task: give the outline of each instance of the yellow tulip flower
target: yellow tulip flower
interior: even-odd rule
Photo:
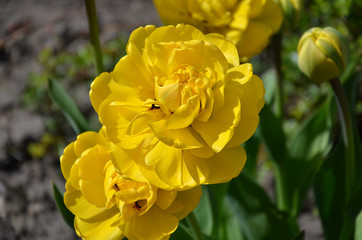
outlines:
[[[75,216],[74,224],[77,234],[83,239],[121,239],[125,237],[131,240],[158,239],[168,239],[171,233],[175,231],[179,221],[191,212],[197,205],[201,196],[201,191],[200,187],[181,192],[164,190],[156,187],[147,182],[138,182],[125,178],[118,174],[111,160],[109,142],[105,132],[103,128],[100,133],[92,132],[86,132],[78,136],[76,141],[71,143],[65,148],[64,153],[61,157],[61,169],[66,181],[64,200],[66,206]]]
[[[221,35],[215,34],[205,35],[193,26],[180,24],[176,26],[168,26],[157,28],[153,26],[140,27],[131,34],[126,50],[128,54],[120,60],[111,73],[103,73],[92,83],[90,95],[92,104],[97,112],[111,142],[112,157],[116,168],[124,176],[139,182],[147,181],[163,189],[187,189],[200,185],[227,182],[239,174],[246,161],[246,154],[241,144],[251,137],[255,131],[259,122],[259,113],[264,103],[264,90],[262,80],[252,73],[252,64],[239,65],[239,57],[236,49],[232,42]]]
[[[346,67],[349,56],[348,44],[342,35],[335,29],[331,27],[320,28],[318,27],[314,27],[305,32],[302,36],[298,44],[298,65],[301,71],[311,79],[315,83],[320,84],[335,78],[339,77]]]
[[[246,61],[251,57],[261,52],[267,46],[270,36],[278,31],[282,23],[283,15],[281,10],[277,3],[272,0],[172,0],[153,0],[161,19],[164,24],[176,24],[181,23],[190,24],[198,28],[205,33],[219,33],[229,38],[237,47],[241,61]]]

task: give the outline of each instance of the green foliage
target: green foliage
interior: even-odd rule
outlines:
[[[64,220],[70,227],[74,229],[74,216],[66,207],[63,200],[63,194],[55,184],[56,183],[52,183],[53,195],[56,205]]]
[[[64,114],[76,133],[79,134],[83,132],[91,130],[91,129],[84,117],[74,102],[71,98],[61,86],[56,82],[50,79],[48,83],[48,88],[49,94],[53,101],[57,104]]]

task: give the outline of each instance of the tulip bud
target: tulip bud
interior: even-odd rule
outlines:
[[[301,71],[306,75],[315,83],[320,84],[328,81],[331,79],[339,77],[345,68],[349,57],[348,44],[344,37],[335,29],[331,27],[320,28],[318,27],[314,27],[305,32],[302,36],[298,44],[298,53],[299,57],[298,61],[298,65]]]
[[[278,0],[278,2],[282,10],[285,17],[284,20],[284,25],[287,25],[284,27],[289,27],[293,28],[297,23],[299,21],[301,9],[302,9],[302,0]]]

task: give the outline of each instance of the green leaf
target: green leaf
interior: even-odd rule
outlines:
[[[266,69],[265,73],[260,76],[260,77],[263,81],[264,86],[265,90],[265,94],[264,96],[265,100],[268,105],[271,105],[275,97],[276,87],[277,89],[277,83],[276,72],[274,68],[271,68],[267,70]]]
[[[341,229],[344,217],[345,195],[345,173],[344,158],[343,144],[340,141],[337,146],[326,159],[315,178],[314,185],[315,197],[323,227],[325,239],[329,240],[336,239],[340,236]]]
[[[305,238],[305,231],[301,231],[294,239],[295,240],[304,240]]]
[[[199,203],[197,207],[194,211],[195,216],[200,225],[201,228],[203,233],[207,235],[211,235],[212,234],[214,217],[213,214],[209,192],[207,188],[207,186],[203,186],[203,193]]]
[[[190,230],[186,225],[186,221],[185,220],[181,220],[183,221],[179,222],[179,225],[175,232],[171,235],[170,239],[173,240],[193,240],[192,234]]]
[[[227,207],[233,212],[238,221],[239,226],[246,239],[255,239],[259,240],[268,239],[291,239],[299,233],[298,227],[295,219],[282,212],[278,211],[277,209],[271,201],[263,188],[243,172],[238,178],[232,180],[229,193],[226,198]]]
[[[63,195],[59,189],[55,184],[56,183],[52,182],[53,195],[57,208],[61,214],[66,223],[72,228],[74,229],[74,216],[67,208],[64,203],[63,199]]]
[[[225,206],[224,207],[225,197],[229,188],[230,182],[226,182],[228,183],[216,184],[205,186],[204,191],[207,190],[209,194],[211,204],[211,208],[213,217],[213,221],[212,236],[217,237],[215,238],[220,238],[221,234],[224,230],[225,228],[224,224],[226,223],[222,221],[222,218],[224,214]]]
[[[276,116],[272,111],[269,104],[268,106],[266,103],[260,113],[260,121],[258,129],[257,134],[261,136],[271,157],[273,161],[278,165],[282,165],[284,163],[286,156],[286,140],[282,126],[281,119]]]
[[[306,197],[307,193],[313,182],[314,177],[322,165],[324,157],[326,156],[331,146],[330,139],[330,135],[331,129],[329,121],[329,106],[328,102],[317,112],[304,122],[295,135],[292,136],[289,142],[288,149],[289,156],[286,167],[286,181],[288,185],[288,191],[290,195],[291,208],[291,212],[295,217],[298,213],[300,208]]]
[[[358,216],[356,220],[355,236],[355,240],[362,240],[362,211],[361,211]]]
[[[84,117],[81,113],[76,105],[69,95],[66,92],[61,85],[57,83],[57,82],[50,79],[48,82],[48,90],[49,94],[52,99],[58,106],[60,108],[67,119],[72,126],[74,130],[77,134],[79,134],[83,132],[91,130],[91,129]]]
[[[248,141],[243,144],[243,146],[247,154],[247,160],[245,165],[243,171],[245,171],[251,176],[254,178],[256,177],[257,165],[257,160],[260,144],[260,139],[255,135],[253,135]]]
[[[347,209],[346,209],[348,217],[352,218],[350,219],[355,219],[362,210],[362,184],[360,184],[355,190],[352,195],[350,200],[347,205]]]

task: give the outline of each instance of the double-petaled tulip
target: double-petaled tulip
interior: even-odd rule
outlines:
[[[153,185],[165,189],[187,189],[203,184],[210,184],[226,182],[237,176],[245,164],[246,154],[241,144],[251,137],[255,131],[259,121],[259,113],[264,103],[264,88],[261,80],[253,74],[251,64],[239,65],[239,54],[232,42],[221,35],[215,34],[205,35],[193,26],[180,24],[176,26],[168,26],[157,28],[149,26],[139,28],[131,34],[126,50],[128,54],[120,60],[111,73],[102,73],[92,84],[90,95],[92,103],[99,116],[101,122],[105,127],[111,142],[111,151],[115,166],[122,175],[139,182],[149,181]]]
[[[277,3],[272,0],[171,0],[154,0],[155,5],[164,24],[174,24],[183,23],[190,24],[200,29],[205,33],[219,33],[229,38],[237,47],[241,60],[245,62],[249,58],[261,52],[267,46],[270,36],[278,31],[282,23],[283,15],[281,10]]]
[[[92,132],[86,132],[78,136],[77,140],[66,147],[61,158],[61,169],[66,181],[64,200],[66,206],[75,216],[74,224],[77,234],[83,239],[91,240],[106,239],[121,239],[125,237],[131,240],[158,239],[168,239],[171,233],[175,231],[178,225],[178,221],[186,216],[196,207],[201,196],[201,191],[200,187],[181,192],[163,190],[147,182],[138,182],[125,178],[117,172],[112,163],[108,140],[103,128],[100,133]]]
[[[302,36],[298,44],[298,53],[299,57],[298,61],[298,65],[301,71],[311,79],[315,83],[320,84],[335,78],[339,77],[346,67],[349,55],[348,44],[343,36],[335,29],[331,27],[320,28],[318,27],[314,27],[305,32]]]

